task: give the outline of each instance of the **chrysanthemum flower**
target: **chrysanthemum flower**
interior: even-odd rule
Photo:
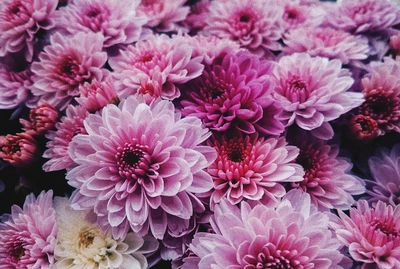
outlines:
[[[185,27],[189,29],[190,32],[192,32],[196,33],[204,29],[204,28],[207,24],[208,15],[209,9],[210,3],[211,5],[211,0],[201,0],[191,6],[191,8],[190,12],[183,23],[184,23]]]
[[[298,155],[299,151],[295,146],[288,146],[286,142],[282,137],[278,139],[274,138],[266,139],[255,136],[238,136],[231,138],[213,139],[212,145],[217,151],[218,156],[214,163],[208,168],[208,173],[213,177],[214,183],[214,187],[211,197],[213,203],[219,203],[224,196],[232,204],[236,204],[245,199],[250,200],[260,201],[264,204],[276,204],[279,198],[283,197],[286,192],[283,183],[286,182],[295,182],[302,181],[304,172],[300,165],[293,162]]]
[[[37,144],[34,138],[30,134],[26,133],[19,133],[15,135],[0,136],[0,158],[12,165],[17,167],[22,166],[28,165],[34,161],[37,153]]]
[[[148,21],[146,24],[146,26],[153,28],[161,32],[168,32],[173,31],[179,29],[178,23],[183,22],[187,16],[190,10],[189,6],[184,6],[186,0],[167,0],[169,1],[161,0],[141,0],[138,9],[138,13],[143,16],[147,17]]]
[[[353,60],[365,60],[368,56],[369,50],[368,39],[359,36],[355,36],[343,31],[325,27],[302,27],[291,30],[284,38],[284,42],[286,46],[283,50],[287,53],[290,54],[297,52],[306,52],[312,56],[318,56],[341,60],[343,64],[347,64]]]
[[[216,0],[211,2],[209,17],[207,20],[207,26],[203,32],[222,38],[230,39],[253,52],[259,54],[265,54],[267,50],[280,50],[281,47],[278,41],[281,38],[283,31],[282,19],[283,15],[283,6],[274,1],[256,0],[234,0],[230,1],[220,0]]]
[[[58,1],[56,0],[49,0],[45,1],[39,0],[4,0],[0,5],[0,57],[4,56],[9,53],[14,53],[25,50],[26,59],[31,62],[34,52],[34,44],[37,34],[42,30],[48,30],[54,27],[54,22],[53,17]]]
[[[69,144],[74,136],[82,133],[86,133],[83,122],[89,113],[84,107],[79,107],[69,106],[66,110],[66,114],[56,125],[56,130],[50,132],[45,136],[49,140],[46,145],[47,149],[43,154],[43,157],[49,159],[43,166],[43,170],[47,172],[61,170],[70,168],[73,164],[73,162],[70,157],[68,153],[68,148]]]
[[[294,123],[304,130],[313,130],[320,127],[326,129],[331,128],[328,122],[338,118],[343,114],[360,105],[364,101],[362,93],[348,92],[354,81],[346,70],[342,69],[341,61],[337,60],[330,60],[320,57],[312,57],[305,53],[296,53],[289,56],[282,57],[279,62],[273,73],[277,85],[272,95],[278,103],[282,105],[284,112],[282,116],[290,125]]]
[[[379,200],[376,206],[371,208],[365,200],[359,200],[357,207],[350,210],[350,217],[339,210],[340,219],[333,226],[337,236],[349,249],[349,253],[355,261],[364,263],[360,269],[376,268],[385,269],[400,268],[400,206],[393,207]]]
[[[58,120],[58,112],[51,106],[47,104],[43,104],[38,106],[31,109],[29,113],[29,120],[20,119],[20,123],[24,126],[24,130],[29,133],[33,135],[39,135],[43,134],[49,130],[53,128]]]
[[[73,2],[62,8],[57,13],[56,22],[58,27],[70,34],[74,35],[80,32],[88,32],[101,33],[104,37],[104,41],[103,46],[107,48],[119,44],[129,44],[138,41],[142,31],[142,26],[146,23],[146,19],[137,15],[136,12],[139,1],[133,0],[74,0]]]
[[[209,137],[210,133],[202,127],[200,120],[189,116],[183,119],[176,115],[174,105],[168,101],[159,101],[150,105],[143,103],[138,96],[130,96],[118,107],[112,104],[105,107],[100,114],[91,114],[85,121],[86,135],[76,135],[69,147],[69,153],[76,166],[66,174],[69,184],[77,189],[72,199],[74,208],[85,209],[93,209],[104,228],[112,228],[115,237],[120,238],[125,236],[130,226],[135,232],[146,234],[149,229],[156,238],[162,239],[168,229],[173,230],[179,226],[179,222],[187,222],[193,214],[194,202],[201,203],[194,194],[208,192],[212,187],[212,178],[204,171],[215,158],[215,152],[211,147],[198,145]]]
[[[364,141],[369,141],[373,139],[382,134],[382,131],[379,129],[377,121],[372,118],[369,116],[364,115],[360,114],[357,114],[352,117],[349,121],[348,126],[351,134],[353,138],[357,140]]]
[[[11,213],[7,220],[0,224],[0,269],[7,269],[16,268],[21,269],[48,269],[52,268],[54,261],[53,253],[56,241],[56,237],[57,229],[55,212],[53,208],[52,195],[52,191],[46,192],[42,192],[37,198],[32,194],[27,196],[23,208],[13,205]]]
[[[283,20],[283,26],[286,32],[292,29],[298,29],[304,27],[314,26],[314,27],[319,25],[323,22],[326,12],[321,6],[318,1],[289,0],[278,1],[280,5],[283,5],[284,9],[282,20]],[[278,5],[278,2],[273,3]]]
[[[383,31],[387,30],[391,27],[400,22],[399,7],[389,0],[382,0],[378,1],[372,0],[340,0],[334,8],[326,15],[326,22],[336,28],[357,34],[362,33],[376,31]]]
[[[352,165],[347,159],[339,156],[339,148],[325,143],[324,141],[313,138],[308,138],[305,135],[295,138],[296,144],[301,150],[296,162],[303,166],[305,172],[304,179],[300,182],[293,183],[292,186],[301,189],[309,194],[314,205],[320,209],[348,209],[355,201],[352,195],[359,195],[365,193],[365,188],[361,180],[351,173]]]
[[[197,233],[190,248],[200,259],[198,265],[193,264],[195,259],[191,260],[193,268],[205,269],[214,268],[243,268],[247,269],[266,268],[307,268],[330,269],[341,269],[340,262],[343,258],[339,251],[340,244],[329,229],[329,219],[327,215],[311,209],[309,197],[296,194],[293,199],[282,201],[276,209],[262,205],[257,205],[253,208],[246,202],[242,202],[239,208],[226,202],[217,205],[211,224],[215,233]]]
[[[76,211],[72,209],[68,200],[64,198],[55,200],[55,208],[57,216],[58,231],[57,242],[54,253],[57,260],[55,267],[57,269],[100,269],[104,268],[111,269],[148,269],[148,263],[144,254],[154,252],[158,247],[158,242],[153,237],[147,236],[143,238],[135,233],[128,233],[124,240],[115,240],[110,233],[103,230],[98,225],[90,212],[86,211]]]
[[[102,51],[104,38],[101,34],[87,33],[79,33],[72,37],[63,35],[56,33],[50,38],[51,44],[43,49],[45,50],[39,56],[39,62],[33,62],[32,67],[33,77],[34,83],[31,89],[33,94],[40,97],[40,102],[49,104],[61,110],[65,109],[72,99],[79,94],[79,86],[85,82],[90,82],[94,79],[101,81],[105,73],[102,68],[107,60],[107,54]]]
[[[183,115],[188,115],[195,116],[201,119],[207,128],[220,132],[232,128],[248,134],[254,133],[258,131],[265,134],[279,135],[283,131],[284,127],[279,117],[281,110],[280,105],[274,102],[271,96],[273,85],[270,78],[272,70],[272,66],[271,62],[263,60],[256,56],[246,52],[239,52],[241,53],[223,55],[217,58],[212,65],[206,66],[202,76],[189,82],[182,87],[182,91],[181,110]]]
[[[370,171],[372,175],[373,181],[369,181],[371,188],[367,192],[371,197],[369,200],[372,202],[376,202],[380,200],[390,204],[394,206],[400,204],[400,144],[398,144],[389,149],[384,149],[380,150],[377,154],[371,157],[368,162]]]
[[[163,85],[159,92],[155,91],[151,93],[155,98],[160,96],[165,99],[173,99],[179,97],[180,93],[175,84],[182,84],[201,75],[204,67],[201,63],[203,57],[199,56],[193,57],[193,49],[190,45],[183,41],[182,37],[175,37],[171,38],[165,35],[150,36],[147,40],[140,41],[135,44],[128,47],[124,50],[120,50],[120,55],[109,59],[110,65],[115,72],[116,80],[120,81],[122,88],[119,95],[124,98],[134,93],[141,91],[142,84],[138,82],[139,80],[136,76],[146,77],[151,80],[155,79],[159,85]]]

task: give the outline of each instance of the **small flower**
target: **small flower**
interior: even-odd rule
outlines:
[[[350,217],[339,210],[339,220],[332,224],[339,240],[343,242],[349,249],[349,253],[354,260],[363,263],[362,269],[373,268],[389,269],[390,268],[400,268],[400,206],[387,205],[383,202],[379,200],[375,207],[370,207],[365,199],[357,202],[357,208],[350,209]]]
[[[315,1],[310,2],[301,0],[283,0],[278,3],[284,6],[284,10],[282,20],[286,32],[292,29],[300,29],[304,27],[316,26],[320,25],[323,21],[326,13],[322,7],[319,2]],[[274,4],[278,4],[276,1]]]
[[[29,133],[33,135],[39,135],[43,134],[49,130],[53,129],[58,120],[58,112],[51,106],[47,104],[43,104],[33,108],[30,111],[28,120],[20,119],[20,123],[24,126],[24,130]]]
[[[201,0],[191,6],[191,8],[190,12],[184,22],[185,27],[187,27],[190,31],[191,32],[198,32],[204,29],[204,28],[207,24],[207,20],[209,15],[209,7],[211,3],[211,0]]]
[[[10,216],[6,217],[6,220],[0,224],[0,268],[37,269],[48,269],[52,268],[54,261],[53,253],[56,241],[56,235],[57,231],[55,211],[54,212],[52,197],[53,193],[50,191],[46,193],[42,192],[37,198],[32,194],[27,196],[23,208],[14,205]]]
[[[368,116],[362,115],[354,115],[349,122],[349,126],[351,134],[356,140],[367,141],[368,141],[372,140],[378,136],[382,133],[380,129],[379,130],[377,121],[372,118]]]
[[[24,166],[31,164],[36,158],[37,148],[36,142],[30,134],[26,133],[19,133],[15,135],[0,136],[0,158],[12,165],[17,167]]]
[[[303,27],[294,29],[284,36],[284,40],[286,47],[283,49],[286,53],[291,54],[297,52],[306,52],[312,56],[318,56],[341,60],[343,64],[347,64],[351,61],[358,60],[363,60],[367,58],[369,51],[368,40],[359,36],[355,36],[343,31],[325,27],[308,27],[310,28]]]
[[[73,137],[78,134],[86,133],[83,122],[89,113],[85,108],[78,106],[79,107],[69,106],[66,110],[66,114],[55,126],[56,130],[48,132],[45,137],[49,140],[46,145],[47,149],[43,154],[43,157],[49,159],[43,166],[43,170],[47,172],[61,170],[71,168],[73,162],[70,157],[68,153],[68,147]]]
[[[54,0],[40,1],[42,0],[4,0],[4,3],[1,3],[0,8],[0,57],[2,57],[9,53],[15,53],[23,50],[28,61],[32,60],[34,52],[34,44],[37,34],[42,30],[49,30],[54,27],[54,22],[53,17],[58,1]]]
[[[103,230],[96,223],[90,211],[76,211],[72,209],[69,201],[65,198],[60,198],[55,201],[55,208],[57,215],[58,230],[57,243],[54,253],[57,260],[55,267],[57,269],[87,269],[85,268],[100,269],[104,268],[111,269],[148,269],[148,263],[144,254],[150,253],[156,251],[158,247],[158,242],[153,237],[147,236],[143,238],[135,233],[128,233],[124,240],[115,240],[110,233]]]
[[[59,109],[64,110],[72,100],[74,96],[79,96],[79,86],[86,82],[90,82],[94,79],[101,81],[106,72],[102,68],[107,60],[107,54],[102,52],[103,42],[103,36],[99,34],[87,33],[79,33],[72,37],[66,36],[56,33],[50,39],[51,44],[44,48],[44,50],[39,56],[39,62],[32,63],[32,68],[34,84],[31,90],[33,94],[40,97],[40,102],[49,104]]]
[[[101,33],[104,37],[103,47],[107,48],[115,45],[124,44],[129,44],[138,41],[142,31],[142,26],[146,23],[146,19],[137,15],[135,11],[138,5],[139,1],[123,0],[75,0],[59,10],[56,18],[57,26],[70,34],[74,35],[80,32],[88,32]]]
[[[218,157],[208,169],[208,173],[213,177],[214,183],[214,189],[211,196],[212,202],[219,203],[224,196],[232,204],[236,204],[245,199],[259,201],[264,204],[271,204],[277,203],[279,198],[283,197],[286,192],[283,183],[286,182],[295,182],[302,181],[304,173],[300,165],[293,163],[298,155],[299,151],[296,147],[287,145],[286,141],[282,138],[277,139],[275,138],[265,139],[255,135],[251,136],[238,136],[231,138],[214,139],[210,144],[217,150]]]

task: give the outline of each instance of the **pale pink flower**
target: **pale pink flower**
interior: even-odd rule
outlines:
[[[283,17],[282,18],[285,31],[288,31],[292,29],[300,29],[303,27],[317,26],[321,24],[324,20],[326,12],[319,3],[318,1],[313,1],[291,0],[281,0],[281,1],[273,3],[283,5],[284,9]]]
[[[25,166],[30,164],[36,159],[37,155],[37,143],[31,135],[27,133],[18,133],[15,135],[0,136],[0,159],[2,159],[8,163],[16,167]]]
[[[190,12],[184,22],[185,27],[189,29],[191,33],[192,32],[196,33],[204,29],[204,28],[207,24],[207,20],[209,15],[209,7],[211,3],[211,0],[201,0],[191,6],[191,8]]]
[[[49,130],[53,129],[58,120],[58,112],[51,106],[47,104],[43,104],[38,106],[31,109],[29,113],[29,120],[21,119],[20,118],[20,122],[23,126],[25,131],[33,135],[39,135],[43,134]]]

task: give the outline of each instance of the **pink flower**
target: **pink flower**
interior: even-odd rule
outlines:
[[[350,132],[353,138],[357,140],[366,141],[364,142],[372,140],[382,134],[382,131],[379,129],[377,121],[372,118],[369,116],[368,116],[360,114],[353,116],[350,120],[348,125],[349,125]]]
[[[66,109],[66,114],[56,125],[56,130],[48,132],[45,137],[49,140],[46,145],[47,149],[43,154],[43,157],[49,159],[43,166],[43,170],[47,172],[61,170],[71,168],[73,164],[73,162],[68,154],[68,147],[73,137],[78,134],[86,133],[83,122],[89,113],[84,107],[76,106],[78,107],[70,106]]]
[[[289,32],[284,38],[285,46],[284,51],[289,54],[297,52],[306,52],[312,56],[318,56],[341,60],[343,64],[347,64],[351,61],[358,60],[363,60],[368,57],[369,49],[368,40],[359,36],[355,36],[343,31],[325,27],[303,27],[301,28],[297,28]]]
[[[371,157],[368,161],[370,171],[372,175],[373,180],[369,182],[371,186],[367,192],[371,197],[369,200],[372,202],[383,201],[394,206],[400,204],[400,144],[396,144],[390,149],[382,149],[375,155]]]
[[[374,31],[383,31],[387,30],[391,27],[400,22],[400,17],[399,8],[389,0],[382,0],[378,1],[372,0],[340,0],[337,4],[326,16],[326,22],[336,28],[355,33],[362,33]]]
[[[17,167],[29,165],[31,163],[36,159],[37,149],[37,143],[31,135],[27,133],[19,133],[15,135],[0,136],[0,158],[12,165]]]
[[[339,148],[325,143],[323,140],[319,140],[314,138],[310,138],[305,135],[297,134],[295,139],[296,141],[294,144],[300,148],[300,153],[297,159],[297,163],[303,166],[305,173],[303,180],[300,182],[292,183],[292,186],[299,188],[310,195],[312,203],[321,210],[332,209],[347,209],[354,204],[355,201],[352,195],[359,195],[365,193],[365,188],[361,180],[351,173],[352,165],[347,159],[339,156]]]
[[[181,91],[183,95],[180,103],[182,114],[187,115],[195,116],[201,119],[207,128],[220,132],[226,131],[231,128],[247,134],[255,133],[257,131],[266,134],[278,135],[283,131],[284,127],[279,117],[281,109],[278,103],[274,103],[271,94],[274,85],[271,81],[272,64],[268,61],[262,60],[258,57],[245,52],[244,53],[222,55],[215,59],[213,64],[206,67],[202,75],[198,78],[191,81],[183,86]]]
[[[399,55],[400,55],[400,33],[393,35],[390,37],[390,45],[391,49],[393,49],[396,54]]]
[[[102,52],[103,42],[103,36],[99,34],[87,33],[79,33],[72,37],[67,37],[57,33],[50,38],[51,44],[43,49],[45,50],[39,56],[39,62],[33,62],[32,67],[34,84],[31,90],[33,94],[40,97],[39,103],[47,103],[59,109],[64,110],[71,101],[73,97],[79,95],[79,86],[85,82],[89,82],[93,79],[101,80],[105,73],[102,68],[107,60],[107,54]]]
[[[179,97],[180,93],[175,84],[182,84],[201,75],[204,67],[201,63],[203,57],[199,56],[193,57],[193,48],[179,36],[171,38],[165,35],[155,35],[146,40],[137,42],[135,45],[128,46],[126,50],[121,50],[120,55],[110,58],[109,62],[113,70],[116,80],[120,82],[119,96],[125,98],[130,95],[145,90],[141,89],[145,81],[157,82],[158,91],[153,91],[149,93],[155,98],[160,96],[165,99],[173,99]]]
[[[72,35],[82,32],[88,32],[101,33],[104,37],[104,41],[103,46],[107,48],[119,44],[129,44],[138,41],[142,31],[142,26],[146,23],[146,19],[137,15],[136,10],[139,2],[131,0],[74,0],[73,2],[62,8],[58,11],[56,20],[57,26]]]
[[[316,26],[320,25],[323,21],[326,13],[318,1],[289,0],[278,1],[280,5],[283,5],[284,9],[283,17],[282,18],[285,31],[288,31],[292,29],[300,29],[303,27],[312,26]],[[276,1],[274,4],[278,4]]]
[[[347,71],[343,69],[339,60],[330,60],[320,57],[313,57],[304,53],[296,53],[292,55],[283,57],[279,61],[279,62],[273,73],[277,85],[273,94],[274,99],[282,105],[284,112],[282,116],[287,121],[289,125],[295,124],[305,130],[313,130],[318,128],[322,128],[333,132],[328,122],[338,118],[343,114],[358,106],[364,101],[361,93],[351,92],[348,91],[353,84],[353,80]]]
[[[207,21],[207,26],[204,30],[205,33],[217,36],[217,37],[230,39],[253,52],[259,54],[264,54],[269,50],[280,50],[281,47],[278,41],[281,37],[283,32],[282,18],[283,14],[283,6],[274,1],[266,0],[233,0],[229,1],[221,0],[217,0],[212,2],[209,9],[210,13],[209,17]]]
[[[147,17],[148,21],[145,25],[151,28],[155,28],[157,31],[164,32],[168,32],[173,31],[179,29],[177,24],[184,21],[187,16],[189,12],[190,8],[184,5],[187,0],[167,0],[169,1],[161,0],[141,0],[140,4],[138,7],[138,12],[139,14]]]
[[[54,263],[53,251],[55,246],[57,229],[55,211],[53,207],[52,197],[53,193],[50,191],[46,193],[42,192],[37,198],[32,194],[27,196],[23,208],[13,205],[11,214],[4,223],[0,223],[0,269],[6,269],[14,268],[23,269],[50,269]]]
[[[393,207],[379,200],[375,207],[371,208],[365,200],[360,200],[357,204],[357,208],[350,209],[350,217],[339,211],[339,219],[333,225],[338,239],[344,243],[349,248],[349,252],[352,258],[356,261],[364,263],[361,269],[377,268],[384,269],[400,268],[400,206]]]
[[[58,120],[58,112],[51,106],[47,104],[43,104],[33,108],[30,111],[28,120],[20,119],[20,123],[24,126],[24,130],[29,133],[33,135],[39,135],[43,134],[49,130],[53,129]]]
[[[201,269],[218,268],[242,268],[246,269],[269,268],[302,268],[339,269],[344,268],[339,265],[344,256],[339,252],[340,244],[329,229],[329,219],[327,215],[317,211],[310,207],[310,200],[308,196],[293,192],[275,208],[259,205],[252,207],[246,202],[242,202],[239,208],[226,202],[217,205],[211,223],[214,233],[197,233],[190,247],[193,252],[200,258],[196,266],[193,258],[188,260],[193,267],[181,267],[184,268],[197,268]]]
[[[162,239],[167,231],[173,231],[191,218],[195,204],[201,203],[195,194],[208,192],[212,187],[212,178],[204,171],[215,158],[215,152],[211,147],[198,145],[209,137],[210,133],[201,126],[200,120],[190,117],[182,119],[176,114],[173,104],[168,101],[158,101],[150,105],[145,104],[138,96],[130,96],[118,106],[112,104],[105,107],[100,114],[91,114],[85,121],[86,135],[76,135],[69,146],[69,153],[76,166],[67,173],[69,184],[77,189],[72,198],[74,209],[94,209],[103,228],[111,228],[115,237],[120,238],[124,237],[130,228],[145,235],[149,230],[157,239]]]
[[[0,57],[4,56],[9,53],[14,53],[24,50],[27,61],[31,61],[34,53],[34,44],[36,36],[40,30],[48,30],[54,27],[53,17],[58,1],[56,0],[4,0],[4,3],[0,3]]]
[[[191,6],[191,8],[190,12],[184,22],[185,27],[187,27],[191,32],[195,32],[195,33],[204,29],[204,28],[207,24],[208,15],[209,11],[209,7],[211,3],[211,0],[201,0]]]
[[[276,204],[279,198],[283,197],[286,192],[283,183],[288,182],[295,182],[302,181],[304,172],[300,165],[293,163],[299,152],[298,148],[292,146],[288,146],[284,138],[271,138],[266,140],[255,135],[251,136],[237,136],[230,138],[215,139],[209,144],[217,150],[218,156],[214,163],[208,168],[208,173],[213,177],[214,183],[214,189],[211,196],[212,202],[219,203],[224,196],[232,204],[236,204],[245,199],[259,201],[264,204]]]

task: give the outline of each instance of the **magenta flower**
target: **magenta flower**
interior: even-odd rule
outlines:
[[[271,138],[266,140],[255,135],[251,136],[238,136],[231,138],[214,139],[211,144],[217,151],[218,156],[214,163],[208,168],[208,173],[213,177],[214,183],[214,189],[211,196],[212,202],[216,203],[220,202],[222,198],[226,197],[231,204],[236,204],[245,199],[259,201],[264,204],[276,204],[279,198],[283,197],[286,192],[283,183],[288,182],[295,182],[302,181],[304,172],[300,165],[293,162],[299,154],[299,149],[293,146],[288,146],[284,138]]]
[[[400,206],[395,206],[387,205],[379,200],[375,207],[371,208],[365,200],[359,200],[357,207],[350,210],[350,217],[339,211],[339,218],[333,226],[339,240],[343,242],[349,249],[349,253],[354,260],[363,263],[361,269],[377,268],[384,269],[400,268]]]
[[[19,167],[28,165],[32,163],[36,159],[37,153],[37,143],[31,135],[27,133],[19,133],[15,135],[0,136],[0,159],[2,159],[8,163],[14,166]]]
[[[50,130],[54,127],[58,120],[58,112],[51,106],[47,104],[43,104],[33,108],[30,111],[28,120],[20,119],[20,123],[24,126],[24,130],[28,133],[35,135],[41,135]]]
[[[360,105],[364,100],[362,94],[348,91],[354,82],[347,71],[343,69],[339,60],[330,60],[320,57],[313,57],[304,53],[296,53],[292,55],[283,57],[279,61],[279,62],[273,73],[277,85],[273,94],[274,99],[282,105],[284,112],[282,116],[287,121],[289,125],[295,124],[305,130],[313,130],[318,128],[322,128],[330,132],[333,132],[328,122],[338,118],[343,114]]]
[[[57,12],[56,22],[58,27],[70,34],[74,35],[80,32],[88,32],[101,33],[104,37],[104,41],[103,46],[107,48],[119,44],[129,44],[138,41],[142,31],[142,27],[146,22],[145,18],[137,15],[135,11],[138,5],[139,1],[123,0],[75,0]]]
[[[191,8],[190,12],[186,18],[184,22],[185,27],[189,29],[192,32],[197,32],[203,30],[206,26],[209,13],[209,7],[211,3],[211,0],[201,0],[191,6]]]
[[[188,115],[195,116],[201,119],[207,128],[219,132],[226,131],[231,128],[235,129],[247,134],[255,133],[257,131],[265,134],[278,135],[283,132],[284,127],[279,117],[280,116],[281,108],[279,104],[274,102],[271,96],[271,92],[274,84],[271,81],[272,64],[268,61],[262,60],[256,56],[245,52],[241,53],[223,55],[215,60],[213,64],[206,66],[202,76],[189,82],[182,87],[183,96],[181,102],[181,110],[183,115]]]
[[[197,233],[190,247],[193,252],[200,258],[196,266],[194,258],[187,260],[193,267],[181,267],[185,268],[197,268],[201,269],[218,268],[243,268],[247,269],[268,268],[302,268],[339,269],[344,268],[339,265],[344,256],[339,252],[340,244],[329,229],[329,220],[328,216],[311,208],[309,197],[295,192],[287,194],[290,198],[280,203],[276,209],[262,205],[251,206],[245,202],[241,203],[239,208],[226,202],[217,205],[211,224],[215,233]]]
[[[317,26],[321,24],[324,20],[326,12],[322,6],[318,1],[289,0],[278,1],[280,5],[283,5],[284,9],[283,16],[282,18],[285,31],[288,31],[292,29],[301,29],[302,27]],[[279,4],[276,1],[274,4]]]
[[[0,223],[0,239],[2,243],[0,245],[0,269],[6,269],[14,268],[23,269],[48,269],[52,268],[54,261],[53,253],[56,241],[56,235],[57,231],[55,211],[53,207],[52,197],[53,193],[50,191],[46,193],[42,192],[37,198],[32,194],[27,196],[23,208],[13,205],[11,214],[4,223]]]
[[[73,206],[78,209],[93,209],[104,228],[112,228],[114,236],[118,238],[124,237],[130,228],[145,235],[149,229],[156,238],[162,239],[167,231],[172,231],[181,226],[179,222],[187,222],[193,214],[193,207],[200,202],[195,194],[208,192],[212,187],[212,178],[204,170],[215,160],[215,152],[211,147],[198,145],[209,137],[210,133],[202,127],[200,120],[190,117],[180,119],[170,101],[159,101],[147,106],[138,96],[131,96],[119,105],[107,105],[100,114],[91,114],[85,121],[85,127],[88,134],[75,136],[69,147],[69,153],[76,166],[66,174],[69,184],[77,189],[72,198]]]
[[[9,53],[15,53],[24,50],[25,56],[28,61],[31,61],[34,53],[34,45],[35,39],[40,30],[48,30],[54,27],[54,23],[53,16],[58,3],[58,0],[4,0],[0,5],[0,57],[2,57]]]
[[[217,36],[217,37],[230,39],[253,52],[259,54],[264,54],[269,50],[280,50],[281,46],[278,42],[282,35],[283,31],[282,19],[283,15],[283,6],[274,1],[266,0],[234,0],[230,1],[220,0],[212,1],[209,9],[210,13],[209,17],[207,21],[207,26],[204,30],[205,33]]]
[[[72,37],[67,37],[57,33],[50,38],[51,44],[43,49],[45,50],[39,56],[39,62],[33,62],[32,67],[34,84],[31,89],[33,94],[40,97],[40,102],[49,104],[59,109],[64,110],[75,96],[79,95],[79,86],[85,82],[89,82],[93,79],[101,80],[106,72],[102,68],[107,60],[107,54],[102,52],[103,44],[103,37],[99,34],[87,33],[79,33]]]
[[[366,142],[372,140],[380,135],[382,135],[382,131],[379,129],[377,121],[372,118],[369,116],[364,115],[360,114],[357,114],[350,119],[348,123],[349,130],[351,135],[357,140],[363,141]]]
[[[48,132],[45,137],[49,140],[46,145],[47,149],[43,154],[43,157],[49,159],[43,166],[43,170],[47,172],[61,170],[70,168],[73,166],[73,162],[70,157],[68,153],[68,147],[73,137],[78,134],[86,133],[83,122],[89,113],[84,107],[79,107],[69,106],[66,110],[66,114],[56,125],[56,130]]]
[[[384,31],[400,22],[400,11],[397,5],[388,0],[382,0],[378,1],[372,0],[341,0],[329,13],[326,17],[326,22],[336,28],[357,34],[374,31]]]
[[[297,52],[306,52],[312,56],[318,56],[341,60],[343,64],[347,64],[351,61],[358,60],[365,60],[368,56],[369,50],[368,39],[359,36],[355,36],[346,32],[326,27],[303,27],[294,29],[284,36],[284,40],[286,47],[283,49],[285,53],[291,54]]]

